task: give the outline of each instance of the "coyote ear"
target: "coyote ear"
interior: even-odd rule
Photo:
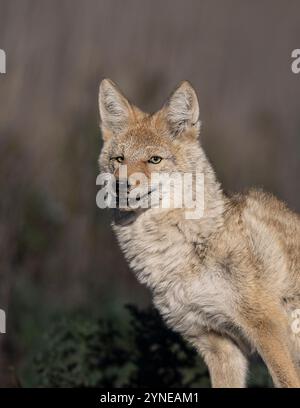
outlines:
[[[199,108],[198,99],[196,93],[191,84],[187,81],[182,81],[171,95],[165,105],[164,109],[166,113],[166,117],[169,125],[172,132],[176,135],[189,128],[193,128],[199,131],[200,124],[199,119]]]
[[[131,106],[127,99],[123,96],[121,92],[115,84],[111,80],[107,79],[103,79],[100,84],[99,91],[99,108],[101,123],[101,127],[103,138],[105,139],[109,138],[112,134],[116,134],[121,131],[128,126],[132,110]]]

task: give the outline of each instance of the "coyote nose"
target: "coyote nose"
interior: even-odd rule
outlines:
[[[127,202],[127,194],[130,186],[129,185],[128,181],[126,179],[122,180],[118,179],[116,181],[116,191],[115,189],[117,204],[118,206],[123,203],[125,205]]]
[[[128,202],[128,194],[130,190],[131,186],[127,179],[116,179],[116,188],[115,186],[116,202],[117,206],[126,207]]]
[[[130,188],[130,184],[129,184],[128,180],[124,180],[118,179],[116,181],[116,195],[119,196],[123,193],[127,193],[128,189]]]
[[[139,181],[126,179],[122,180],[123,179],[116,179],[116,194],[120,196],[120,192],[125,194],[126,193],[128,192],[139,185]]]

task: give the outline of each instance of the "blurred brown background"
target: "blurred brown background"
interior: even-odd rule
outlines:
[[[167,0],[163,1],[113,0],[0,0],[0,47],[7,53],[7,75],[0,75],[0,195],[0,307],[7,312],[7,335],[0,335],[0,385],[14,382],[14,371],[26,358],[51,314],[69,309],[83,308],[113,310],[125,302],[148,303],[149,293],[137,283],[125,263],[109,228],[109,212],[98,210],[95,203],[96,192],[97,160],[101,145],[97,103],[98,84],[103,77],[109,77],[116,81],[131,100],[143,109],[152,111],[158,109],[172,89],[182,79],[190,80],[198,92],[203,123],[202,142],[226,190],[239,190],[256,184],[274,192],[296,210],[300,210],[300,193],[298,187],[300,140],[300,75],[293,74],[290,67],[292,50],[300,47],[300,2],[296,0],[248,0]]]

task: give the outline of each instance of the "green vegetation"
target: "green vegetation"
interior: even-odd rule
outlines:
[[[37,350],[29,360],[21,373],[21,386],[48,387],[148,387],[152,386],[169,387],[206,387],[210,386],[207,368],[195,351],[177,334],[167,328],[156,311],[151,308],[141,310],[129,304],[124,312],[120,314],[118,318],[113,317],[109,319],[91,317],[86,313],[78,313],[56,319],[40,341]],[[270,382],[265,369],[260,363],[254,363],[253,368],[253,374],[250,378],[251,386],[269,386]]]

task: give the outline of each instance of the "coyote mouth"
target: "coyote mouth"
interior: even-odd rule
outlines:
[[[127,195],[131,192],[127,191],[125,195],[123,193],[122,198],[122,202],[121,200],[121,196],[114,194],[116,198],[116,202],[117,206],[119,206],[121,201],[123,204],[123,206],[125,202],[126,204],[125,208],[124,206],[124,211],[130,211],[136,209],[134,208],[131,209],[131,204],[130,206],[131,201],[130,197]],[[142,195],[139,195],[133,198],[133,201],[136,202],[142,203],[144,200],[150,198],[151,194],[155,192],[158,189],[154,188],[147,191]]]
[[[140,214],[148,209],[150,207],[142,208],[143,207],[131,208],[130,205],[128,207],[124,208],[115,208],[113,211],[115,224],[123,226],[128,225],[134,222]],[[155,187],[154,189],[148,191],[143,195],[139,197],[135,198],[137,202],[141,202],[146,199],[150,197],[152,193],[156,191]],[[127,205],[128,203],[129,205],[128,200],[127,199]]]
[[[145,194],[139,197],[137,197],[137,201],[142,201],[147,198],[149,198],[152,193],[156,191],[156,189],[154,188],[149,190],[145,193]]]
[[[132,224],[144,210],[140,208],[136,210],[120,210],[119,208],[115,208],[113,211],[113,216],[115,224],[120,226],[124,226]]]

